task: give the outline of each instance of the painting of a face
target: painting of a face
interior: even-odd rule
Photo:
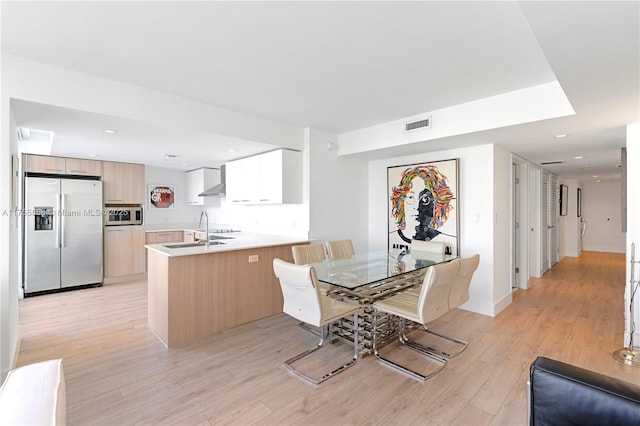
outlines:
[[[389,248],[400,247],[406,247],[414,240],[428,241],[432,240],[443,241],[451,248],[451,253],[457,253],[457,200],[455,195],[457,191],[457,160],[448,160],[441,162],[388,168],[388,179],[390,204],[389,229]]]
[[[405,228],[407,231],[407,235],[412,235],[414,231],[417,231],[420,226],[419,220],[420,212],[420,204],[421,206],[420,197],[425,190],[424,180],[415,177],[411,182],[411,190],[407,193],[404,206],[405,212],[405,219],[406,223]]]
[[[432,237],[429,232],[430,230],[429,226],[432,222],[434,214],[434,200],[430,190],[425,189],[420,192],[418,200],[418,211],[417,220],[418,224],[415,228],[416,233],[412,239],[425,240],[430,240]]]

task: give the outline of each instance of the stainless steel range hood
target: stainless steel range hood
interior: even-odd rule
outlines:
[[[213,186],[198,194],[198,196],[221,196],[225,195],[226,177],[226,169],[225,165],[220,165],[220,174],[221,182]]]

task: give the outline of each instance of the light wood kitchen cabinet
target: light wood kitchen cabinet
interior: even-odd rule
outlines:
[[[273,272],[273,258],[279,258],[292,263],[292,244],[223,251],[213,251],[196,255],[170,256],[148,248],[148,325],[168,347],[175,347],[203,337],[271,316],[282,313],[283,300],[279,282]]]
[[[199,196],[203,191],[221,182],[221,175],[219,169],[209,168],[202,168],[186,172],[186,197],[185,202],[189,205],[204,205],[213,204],[217,197],[209,196]]]
[[[147,244],[173,243],[174,242],[184,242],[184,232],[181,230],[177,231],[147,231],[145,239]]]
[[[102,162],[97,160],[71,158],[26,154],[25,170],[28,172],[54,174],[78,175],[93,176],[102,176]]]
[[[135,204],[144,204],[145,200],[145,170],[144,165],[140,164],[102,161],[103,169],[103,186],[104,202],[107,204],[112,203]]]
[[[86,159],[66,158],[65,161],[65,169],[67,174],[76,175],[98,176],[102,176],[102,161]]]
[[[64,157],[60,157],[37,155],[27,155],[25,163],[25,171],[28,172],[44,173],[65,174],[66,170],[66,163]]]
[[[239,204],[273,204],[302,203],[302,152],[282,149],[255,156],[233,161],[226,164],[226,197],[228,202]]]
[[[145,271],[145,235],[143,226],[108,226],[104,228],[104,272],[105,278],[109,278],[142,273]]]

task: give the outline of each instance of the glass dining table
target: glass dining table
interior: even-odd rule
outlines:
[[[416,285],[421,284],[426,268],[433,265],[450,261],[457,257],[452,255],[443,255],[431,253],[417,252],[412,253],[407,250],[393,249],[387,250],[359,253],[347,259],[331,260],[311,264],[315,268],[319,281],[329,284],[336,292],[357,299],[362,303],[370,303],[375,300]]]
[[[362,308],[359,314],[359,342],[361,356],[365,356],[372,353],[374,315],[372,305],[374,301],[422,284],[426,271],[429,266],[450,261],[458,256],[418,252],[411,253],[407,250],[393,249],[359,253],[347,259],[331,260],[309,264],[314,267],[319,281],[330,285],[328,296],[360,304]],[[382,335],[377,334],[379,347],[393,340],[397,334],[397,320],[392,316],[383,315],[378,316],[376,330],[382,330]],[[354,325],[348,318],[331,325],[331,332],[345,339],[352,339]]]

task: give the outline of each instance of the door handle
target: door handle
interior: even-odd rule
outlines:
[[[64,194],[60,194],[61,202],[61,221],[62,225],[60,226],[61,240],[61,247],[62,249],[65,245],[65,231],[64,226],[65,228],[65,196]]]
[[[57,248],[61,248],[60,241],[61,224],[60,226],[61,220],[60,216],[61,210],[61,194],[57,194],[56,199],[56,207],[54,213],[54,221],[56,228],[56,234],[55,247]]]

